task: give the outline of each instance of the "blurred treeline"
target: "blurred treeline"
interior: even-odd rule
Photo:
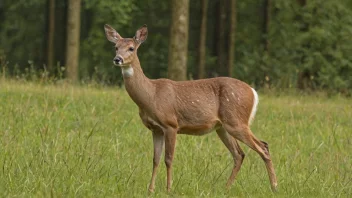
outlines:
[[[182,1],[189,3],[187,69],[187,79],[198,79],[200,71],[204,73],[203,77],[230,76],[237,78],[257,87],[297,88],[315,90],[320,89],[349,93],[352,89],[352,0],[346,0],[198,0]],[[173,21],[171,15],[176,0],[82,0],[80,4],[80,33],[78,74],[80,83],[93,81],[106,84],[119,84],[122,80],[120,70],[112,66],[112,60],[115,54],[113,44],[106,40],[103,27],[106,22],[113,27],[124,37],[132,37],[137,29],[147,23],[149,32],[148,39],[141,47],[138,54],[144,71],[149,78],[167,77],[169,58],[170,28]],[[67,75],[66,63],[67,39],[70,26],[68,24],[68,5],[71,0],[0,0],[0,52],[1,74],[7,77],[32,79],[45,78],[56,80],[63,79]],[[200,36],[205,35],[205,54],[200,56]],[[200,28],[205,16],[206,18],[206,27]],[[199,68],[199,61],[203,61],[204,68]],[[202,9],[207,12],[202,17]],[[50,33],[53,40],[50,46]],[[186,42],[180,39],[179,43]],[[235,8],[231,7],[234,2]]]

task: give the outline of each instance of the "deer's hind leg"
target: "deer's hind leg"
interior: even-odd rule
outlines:
[[[225,129],[230,135],[244,143],[259,154],[265,163],[269,177],[270,183],[271,183],[271,187],[273,191],[276,191],[277,185],[277,181],[275,172],[271,158],[269,151],[268,145],[266,142],[258,140],[254,135],[247,124],[238,124],[234,125],[230,124],[224,124]]]
[[[218,135],[221,140],[225,145],[231,153],[233,157],[234,161],[234,166],[232,170],[232,172],[227,182],[226,187],[229,188],[232,184],[240,169],[245,156],[244,152],[243,151],[240,147],[236,139],[235,139],[223,128],[221,128],[217,130],[216,131]]]

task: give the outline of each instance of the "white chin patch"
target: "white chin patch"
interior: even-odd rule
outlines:
[[[113,64],[116,66],[121,66],[123,64],[121,62],[115,63],[113,60]]]
[[[123,66],[122,68],[121,66],[123,76],[126,78],[133,76],[134,72],[133,68],[130,66]]]

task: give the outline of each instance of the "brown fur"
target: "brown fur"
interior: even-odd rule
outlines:
[[[150,80],[144,75],[137,56],[137,50],[140,45],[147,37],[147,29],[145,25],[137,31],[136,36],[132,39],[124,39],[111,27],[106,25],[105,29],[108,40],[114,42],[116,46],[116,57],[124,58],[122,68],[132,68],[134,72],[132,76],[124,77],[125,86],[129,95],[139,108],[139,114],[145,126],[153,132],[154,153],[152,178],[149,188],[150,192],[154,190],[155,184],[156,173],[159,163],[163,145],[165,145],[165,162],[167,169],[167,190],[171,190],[172,161],[173,161],[176,139],[176,134],[203,135],[216,130],[219,137],[232,154],[235,161],[235,164],[227,184],[228,187],[232,184],[239,170],[245,155],[236,140],[239,140],[246,144],[261,155],[266,164],[271,184],[273,190],[275,190],[277,184],[274,169],[271,160],[268,148],[268,144],[257,139],[252,133],[249,128],[249,120],[254,102],[254,95],[250,86],[240,80],[224,77],[190,81],[181,81],[177,82],[167,79]],[[128,50],[132,47],[136,49],[132,52]]]

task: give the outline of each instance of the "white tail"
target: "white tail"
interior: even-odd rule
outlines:
[[[135,37],[126,39],[121,37],[111,26],[105,24],[105,30],[108,40],[115,44],[116,51],[116,55],[113,61],[115,65],[121,67],[126,89],[131,98],[139,106],[139,114],[145,126],[152,131],[154,148],[153,168],[151,181],[149,187],[149,191],[154,191],[157,171],[164,144],[165,146],[165,162],[167,170],[167,190],[170,191],[172,178],[172,164],[174,156],[176,138],[177,134],[199,135],[203,135],[215,130],[221,140],[231,153],[236,163],[227,182],[228,187],[232,184],[241,166],[245,155],[237,141],[238,140],[244,143],[257,152],[265,162],[272,188],[275,191],[277,184],[276,178],[267,143],[259,140],[254,136],[249,127],[249,123],[254,117],[258,102],[258,96],[254,89],[245,83],[236,79],[223,77],[199,80],[177,82],[166,79],[151,80],[144,75],[137,54],[137,50],[146,39],[148,34],[146,25],[137,30]]]
[[[252,91],[254,96],[254,100],[251,112],[249,121],[249,125],[252,123],[256,114],[257,108],[257,106],[259,102],[259,100],[257,92],[252,88]]]

